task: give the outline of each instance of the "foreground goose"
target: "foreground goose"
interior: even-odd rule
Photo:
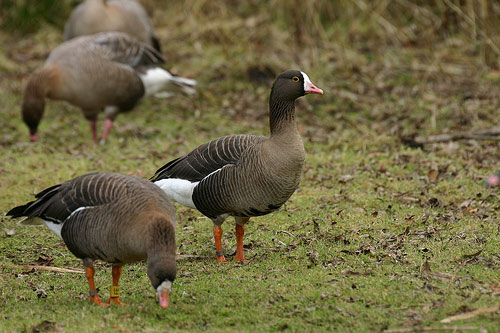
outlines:
[[[128,34],[142,42],[154,47],[160,53],[160,45],[158,40],[154,33],[150,18],[141,4],[134,0],[85,0],[73,10],[65,26],[63,37],[65,41],[83,35],[89,35],[101,32],[120,31]]]
[[[123,112],[131,110],[141,97],[162,92],[172,92],[177,90],[190,94],[196,92],[193,88],[197,81],[174,76],[159,66],[163,61],[162,56],[154,49],[133,39],[124,33],[114,32],[109,32],[88,36],[78,37],[62,44],[52,51],[43,67],[31,75],[26,86],[22,110],[23,119],[29,128],[31,141],[37,141],[37,129],[45,108],[45,98],[64,100],[81,108],[84,115],[90,123],[93,139],[97,142],[96,123],[98,115],[104,109],[106,116],[102,138],[102,142],[106,141],[112,126],[113,121],[119,112]]]
[[[306,94],[323,94],[322,90],[316,87],[305,73],[293,69],[278,75],[272,88],[269,103],[271,136],[267,137],[248,135],[230,135],[213,140],[200,146],[187,155],[173,160],[158,170],[151,179],[157,185],[172,199],[184,205],[197,209],[206,216],[212,219],[214,226],[213,230],[216,248],[217,262],[226,262],[222,249],[221,240],[222,232],[221,225],[230,214],[235,217],[237,246],[235,260],[245,261],[243,246],[244,224],[253,216],[264,215],[276,210],[284,204],[294,192],[298,186],[305,157],[304,147],[295,122],[295,100]]]
[[[62,238],[70,251],[83,261],[90,290],[90,302],[103,304],[95,288],[93,261],[98,259],[112,264],[112,284],[110,297],[107,303],[121,304],[118,284],[123,264],[135,262],[147,258],[147,272],[153,286],[158,293],[160,306],[167,308],[170,289],[176,276],[175,245],[175,209],[170,201],[161,190],[146,180],[135,177],[103,172],[96,172],[80,176],[64,183],[50,187],[36,195],[36,200],[10,210],[7,214],[13,217],[27,217],[19,223],[25,225],[45,224],[55,233]]]

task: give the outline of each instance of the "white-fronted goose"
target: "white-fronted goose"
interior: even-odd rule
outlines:
[[[80,176],[64,183],[50,187],[36,195],[36,200],[10,210],[7,214],[13,217],[27,217],[19,223],[25,225],[45,224],[55,233],[62,238],[70,251],[83,261],[90,290],[90,302],[102,304],[94,283],[94,259],[112,263],[112,284],[110,297],[106,303],[121,304],[118,284],[123,265],[141,260],[147,259],[147,273],[159,296],[159,303],[165,309],[168,305],[169,292],[176,276],[175,209],[171,202],[161,190],[146,180],[136,177],[104,172],[96,172]]]
[[[65,41],[79,36],[90,35],[101,32],[120,31],[128,34],[140,41],[153,47],[159,52],[161,52],[159,42],[154,33],[150,18],[141,4],[134,0],[85,0],[73,10],[65,26],[63,37]]]
[[[200,146],[187,155],[171,161],[157,171],[151,180],[165,191],[168,197],[187,206],[197,209],[206,216],[212,219],[214,226],[213,230],[216,248],[217,262],[226,262],[221,246],[222,224],[229,215],[235,216],[237,246],[235,260],[245,261],[243,246],[244,224],[253,216],[264,215],[276,210],[284,204],[298,187],[305,156],[304,147],[295,120],[295,100],[306,94],[323,94],[322,90],[316,87],[305,73],[293,69],[279,75],[273,83],[269,103],[271,137],[247,135],[230,135],[213,140]]]
[[[164,62],[162,56],[154,49],[133,39],[126,34],[118,32],[109,32],[88,36],[78,37],[62,44],[52,51],[43,67],[32,74],[27,82],[22,110],[23,119],[29,128],[31,141],[37,141],[37,129],[45,108],[45,98],[64,100],[81,108],[84,115],[90,123],[93,139],[97,142],[96,123],[98,115],[104,109],[106,116],[102,138],[104,143],[111,129],[113,121],[119,112],[130,111],[142,96],[155,94],[162,91],[173,91],[180,90],[190,94],[196,92],[192,87],[196,85],[196,81],[175,76],[158,66]]]

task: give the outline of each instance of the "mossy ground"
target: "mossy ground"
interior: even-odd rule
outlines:
[[[44,330],[69,331],[278,331],[377,331],[400,328],[418,331],[425,328],[499,331],[499,312],[479,315],[467,320],[442,325],[439,321],[452,315],[499,304],[500,282],[500,205],[498,189],[483,186],[484,177],[499,168],[497,141],[462,141],[412,148],[401,144],[400,135],[425,135],[490,127],[500,123],[498,74],[480,65],[477,50],[460,36],[429,47],[402,47],[357,37],[347,27],[335,26],[332,39],[318,46],[294,45],[281,24],[271,25],[267,16],[234,17],[226,23],[214,21],[198,31],[195,24],[175,25],[185,16],[157,8],[154,20],[167,57],[167,66],[180,75],[195,77],[199,82],[198,96],[145,100],[132,112],[119,116],[106,146],[92,144],[87,123],[78,109],[61,102],[48,101],[37,144],[27,142],[27,130],[21,120],[22,83],[60,41],[61,31],[48,26],[29,36],[0,35],[0,124],[0,254],[0,326],[3,331]],[[49,186],[90,171],[103,170],[149,177],[163,164],[212,138],[233,133],[267,134],[267,99],[274,74],[289,68],[302,68],[326,95],[304,97],[297,104],[297,118],[308,156],[299,189],[279,212],[251,220],[246,229],[245,248],[250,263],[244,266],[231,261],[221,266],[215,262],[211,222],[196,211],[178,206],[177,243],[181,257],[169,308],[164,310],[158,306],[143,263],[126,266],[120,283],[125,307],[100,308],[87,303],[88,288],[83,274],[30,271],[18,266],[38,264],[81,269],[80,261],[68,252],[62,241],[43,227],[16,227],[16,221],[2,215],[9,209],[32,199],[32,195]],[[111,279],[109,265],[98,264],[96,283],[106,299]],[[229,255],[235,250],[234,221],[229,219],[224,225],[223,246]]]

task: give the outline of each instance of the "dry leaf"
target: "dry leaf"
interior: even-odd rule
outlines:
[[[11,236],[15,234],[15,230],[13,229],[4,228],[4,230],[7,236]]]
[[[350,181],[354,179],[354,176],[350,175],[344,175],[339,177],[339,182],[342,183],[348,183],[346,182]]]
[[[428,172],[428,178],[429,182],[434,183],[436,183],[438,178],[439,174],[438,170],[433,169]]]

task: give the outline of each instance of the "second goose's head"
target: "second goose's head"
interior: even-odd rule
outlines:
[[[176,263],[175,222],[171,220],[168,216],[160,215],[154,215],[150,217],[153,221],[150,225],[149,230],[149,246],[147,258],[148,266],[147,273],[149,278],[159,297],[159,303],[162,308],[168,307],[169,299],[169,294],[176,276]]]
[[[173,262],[169,260],[156,263],[155,265],[149,265],[148,271],[148,275],[154,288],[155,288],[158,294],[159,299],[159,303],[162,308],[167,308],[169,303],[169,295],[171,291],[172,285],[176,277],[176,273],[175,258]]]
[[[317,87],[312,83],[307,74],[301,71],[295,70],[288,70],[278,75],[273,85],[271,92],[271,99],[283,100],[288,101],[293,101],[298,98],[307,94],[323,94],[323,90]]]

